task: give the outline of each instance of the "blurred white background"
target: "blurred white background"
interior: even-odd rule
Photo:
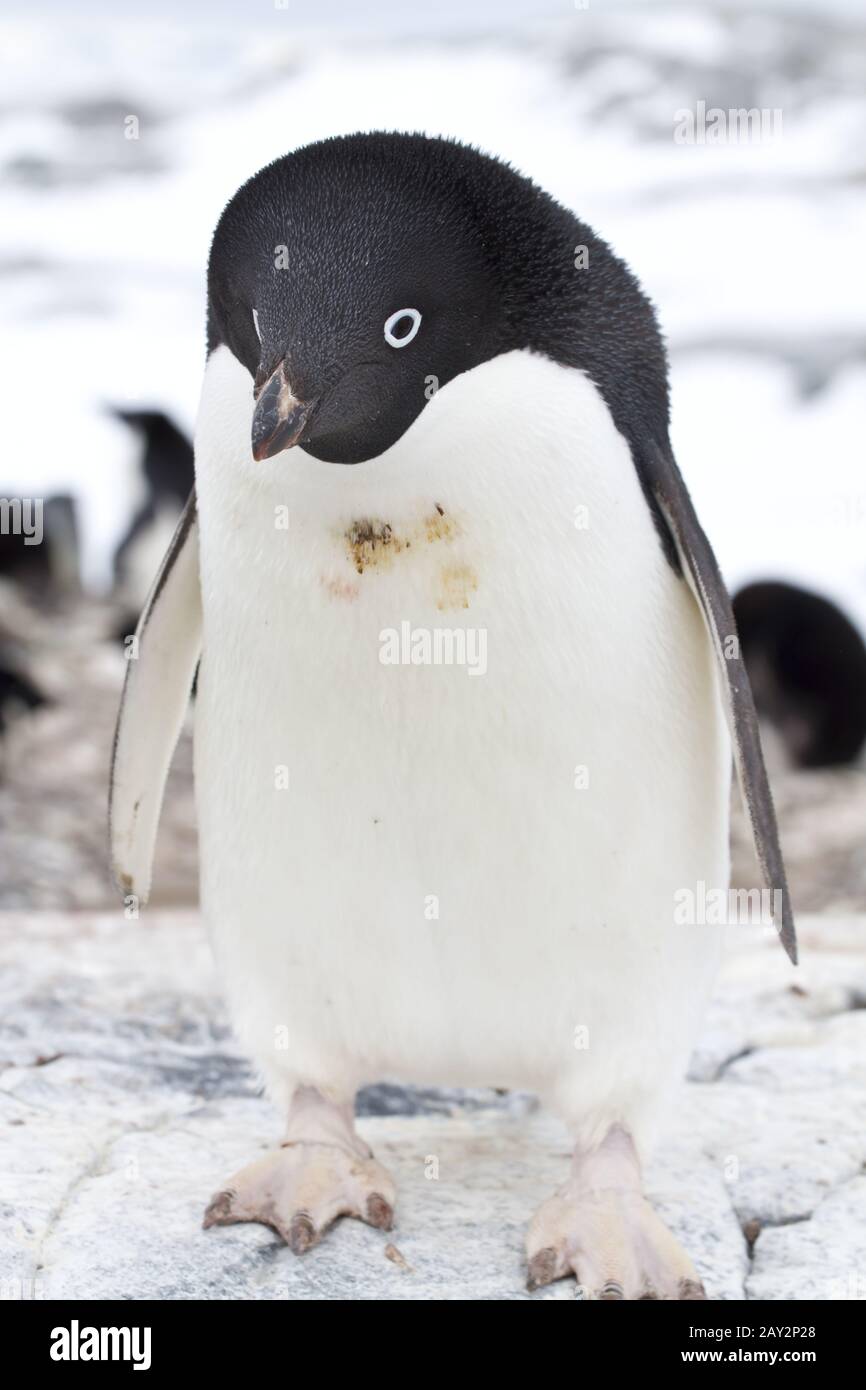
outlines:
[[[6,2],[0,26],[0,161],[6,193],[0,235],[0,356],[4,401],[0,425],[0,489],[32,495],[69,488],[80,496],[86,581],[106,584],[111,550],[128,520],[135,479],[136,441],[102,411],[105,402],[161,408],[191,429],[203,363],[205,263],[212,229],[227,198],[258,166],[296,146],[331,133],[379,127],[452,134],[508,158],[592,224],[629,261],[656,302],[672,353],[675,448],[731,583],[766,574],[801,576],[866,617],[866,488],[863,465],[866,386],[866,16],[858,3],[617,3],[613,0],[473,0],[428,4],[218,0],[177,6],[166,1],[119,12],[110,5]],[[672,138],[678,109],[711,106],[781,109],[782,135],[766,141],[683,145]],[[138,117],[139,139],[127,139],[128,116]]]

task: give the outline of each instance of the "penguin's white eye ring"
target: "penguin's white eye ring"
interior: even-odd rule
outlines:
[[[395,348],[402,348],[409,344],[416,336],[419,330],[421,322],[421,313],[415,308],[404,308],[393,313],[386,321],[384,327],[384,336],[389,345]],[[408,321],[408,327],[399,332],[394,331]]]

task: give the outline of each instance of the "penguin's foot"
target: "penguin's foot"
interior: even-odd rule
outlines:
[[[559,1192],[543,1204],[532,1219],[527,1239],[528,1287],[532,1291],[570,1274],[575,1275],[582,1298],[601,1300],[705,1300],[706,1293],[690,1259],[652,1209],[641,1190],[639,1162],[630,1135],[620,1127],[613,1128],[599,1148],[588,1154],[575,1154],[571,1178]]]
[[[274,1229],[298,1256],[311,1248],[340,1216],[353,1216],[383,1230],[391,1229],[396,1191],[393,1180],[354,1131],[350,1107],[336,1107],[306,1086],[296,1092],[289,1118],[288,1136],[281,1147],[239,1171],[212,1198],[205,1213],[203,1227],[257,1221]]]

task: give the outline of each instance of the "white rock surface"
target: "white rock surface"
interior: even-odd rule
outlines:
[[[10,1298],[525,1299],[522,1247],[527,1219],[565,1174],[568,1148],[566,1133],[527,1096],[375,1087],[363,1094],[361,1129],[399,1182],[398,1226],[389,1236],[346,1220],[317,1248],[299,1260],[263,1226],[200,1229],[205,1200],[229,1173],[278,1139],[281,1126],[229,1034],[206,941],[194,912],[152,912],[138,923],[107,915],[11,913],[0,915],[0,1127],[3,1175],[0,1202],[0,1293]],[[712,1298],[866,1298],[866,918],[840,922],[818,919],[801,924],[803,966],[792,972],[775,942],[736,935],[693,1068],[648,1177],[651,1197],[695,1259]],[[574,1286],[565,1281],[533,1297],[572,1298]]]

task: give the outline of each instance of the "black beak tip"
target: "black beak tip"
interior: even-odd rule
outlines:
[[[253,459],[257,462],[261,462],[273,456],[280,449],[271,447],[272,443],[271,438],[265,437],[259,439],[253,438],[252,443],[252,453]]]
[[[311,404],[293,401],[289,409],[285,410],[285,401],[266,389],[260,397],[253,416],[251,443],[253,459],[259,462],[269,458],[299,443],[310,413]]]

